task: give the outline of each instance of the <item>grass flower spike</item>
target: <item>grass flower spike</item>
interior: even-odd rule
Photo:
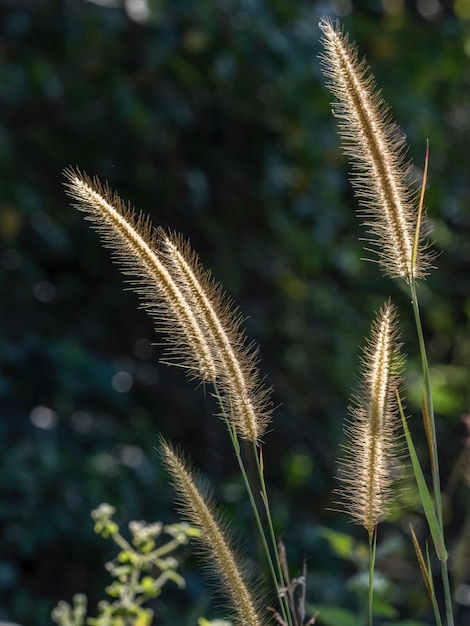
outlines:
[[[136,213],[106,186],[74,169],[68,169],[64,172],[68,180],[66,187],[77,208],[85,212],[123,267],[124,273],[133,276],[131,283],[143,301],[143,306],[156,320],[166,339],[167,349],[165,360],[185,368],[191,376],[212,384],[220,413],[226,422],[228,430],[257,524],[278,597],[281,602],[282,575],[276,576],[270,550],[241,452],[239,437],[251,442],[259,474],[259,482],[271,535],[274,556],[276,546],[260,459],[258,446],[269,422],[271,412],[270,389],[263,386],[257,366],[257,352],[253,344],[247,343],[245,334],[241,328],[242,317],[222,288],[201,265],[197,255],[179,235],[166,233],[162,228],[154,228],[147,217]],[[237,566],[229,558],[230,548],[223,547],[224,535],[217,537],[215,521],[210,532],[213,553],[221,556],[216,558],[220,575],[231,592],[234,606],[240,606],[247,615],[247,619],[240,618],[239,623],[254,626],[261,623],[254,616],[254,609],[249,609],[248,597],[236,575]],[[165,458],[179,490],[184,485],[192,507],[192,517],[208,521],[210,517],[210,506],[203,515],[203,508],[195,509],[196,488],[178,455],[171,454],[168,447],[163,446]]]
[[[333,111],[339,121],[339,132],[343,141],[343,149],[352,164],[352,182],[361,207],[365,225],[368,229],[369,243],[378,255],[378,261],[382,268],[391,278],[403,278],[409,285],[422,365],[423,379],[423,416],[429,446],[433,486],[434,504],[428,491],[412,440],[403,417],[407,448],[410,455],[420,497],[441,566],[447,625],[453,626],[453,611],[446,551],[444,543],[442,501],[431,379],[418,301],[417,280],[426,276],[435,254],[429,251],[423,239],[428,229],[422,219],[428,160],[428,149],[426,155],[421,195],[410,186],[411,163],[406,154],[405,138],[391,118],[390,109],[381,97],[365,59],[359,60],[357,47],[351,43],[338,23],[324,17],[320,23],[324,53],[321,57],[323,71],[334,96]],[[368,398],[367,384],[371,383],[375,374],[365,362],[366,384],[353,413],[353,420],[349,430],[352,441],[343,468],[343,495],[353,517],[368,528],[372,564],[374,560],[375,543],[372,539],[374,525],[380,518],[389,488],[388,479],[382,470],[388,465],[378,456],[385,452],[384,461],[388,459],[387,442],[393,444],[393,438],[379,429],[368,421],[371,410],[363,401]],[[370,575],[369,620],[372,624],[372,565]],[[379,331],[376,326],[368,355],[374,344],[378,349]],[[433,596],[436,623],[440,625],[440,615]],[[371,459],[378,457],[374,474]],[[355,459],[356,449],[356,441],[359,460]],[[379,404],[374,401],[378,416]]]
[[[257,368],[256,351],[251,344],[247,346],[244,333],[241,329],[242,317],[218,284],[214,282],[209,272],[203,270],[199,262],[197,254],[177,235],[169,235],[159,229],[161,256],[169,270],[184,290],[186,299],[195,313],[211,346],[218,373],[217,385],[221,392],[222,410],[235,425],[241,437],[252,442],[258,442],[265,430],[270,418],[271,408],[269,401],[270,389],[262,386]]]
[[[195,480],[194,473],[180,455],[167,443],[161,438],[160,445],[161,455],[179,495],[182,513],[191,524],[199,528],[201,532],[200,540],[207,554],[206,562],[214,570],[213,577],[222,584],[229,597],[236,619],[237,626],[262,626],[263,622],[260,616],[254,599],[247,586],[241,565],[237,560],[227,538],[227,534],[220,522],[216,519],[209,499],[202,493]]]
[[[324,51],[321,57],[322,69],[335,100],[333,105],[344,152],[351,162],[352,182],[367,233],[366,240],[384,274],[406,281],[410,291],[423,372],[423,416],[428,444],[434,494],[430,493],[400,399],[403,363],[397,327],[397,310],[388,300],[372,322],[370,336],[362,350],[359,385],[350,407],[345,429],[347,441],[338,464],[340,506],[367,531],[369,547],[368,626],[374,626],[374,582],[379,523],[385,518],[392,503],[402,452],[408,451],[419,495],[441,570],[446,626],[453,626],[452,598],[447,560],[431,379],[418,303],[418,280],[427,276],[433,256],[424,240],[428,229],[422,220],[429,154],[427,150],[421,193],[412,187],[412,168],[403,134],[394,122],[366,63],[339,23],[324,17],[320,23]],[[309,626],[317,619],[306,617],[307,570],[292,580],[284,547],[273,522],[264,472],[264,454],[261,442],[269,423],[272,410],[270,392],[259,375],[257,349],[247,341],[240,312],[189,245],[180,235],[153,227],[148,217],[136,212],[107,186],[70,167],[65,170],[67,192],[76,207],[86,215],[118,261],[148,313],[152,316],[167,345],[163,360],[184,369],[190,377],[212,387],[217,414],[224,419],[255,522],[277,605],[269,611],[280,626]],[[262,594],[251,592],[251,578],[236,553],[225,526],[215,512],[215,506],[181,451],[160,438],[160,455],[177,492],[181,515],[196,528],[197,540],[202,544],[205,567],[228,598],[234,626],[264,626],[270,621],[261,601]],[[424,554],[412,529],[414,546],[438,626],[444,625],[434,589],[434,573],[428,550]],[[132,576],[128,584],[135,588]]]
[[[74,169],[66,169],[67,192],[76,201],[75,206],[85,213],[103,235],[105,244],[112,248],[118,261],[122,264],[124,273],[135,277],[131,282],[143,301],[143,306],[156,320],[166,340],[167,346],[165,360],[185,368],[191,376],[215,385],[223,413],[242,438],[257,443],[263,435],[270,418],[269,390],[262,385],[256,365],[256,351],[252,345],[247,345],[244,333],[240,329],[242,319],[220,287],[201,266],[195,253],[179,236],[165,234],[162,228],[154,229],[148,218],[136,213],[106,186]]]
[[[127,205],[106,185],[102,185],[96,178],[92,179],[77,170],[67,169],[64,173],[68,180],[66,186],[67,192],[75,201],[75,207],[88,214],[86,218],[93,222],[96,228],[103,236],[105,245],[113,249],[114,255],[123,267],[123,273],[134,276],[131,282],[143,301],[143,306],[156,320],[167,340],[168,348],[167,360],[181,363],[191,375],[205,381],[214,381],[217,375],[216,366],[209,344],[194,313],[188,305],[180,287],[165,267],[157,253],[157,235],[149,220],[141,214],[137,214]]]
[[[403,278],[408,281],[426,276],[430,260],[421,239],[427,229],[422,229],[416,257],[413,253],[415,232],[418,217],[417,194],[409,185],[411,162],[407,159],[405,138],[391,117],[389,108],[382,98],[365,60],[359,60],[356,46],[349,43],[348,35],[344,34],[338,23],[323,18],[320,24],[323,34],[324,53],[321,57],[323,71],[328,81],[328,86],[336,99],[333,105],[333,112],[339,120],[339,132],[342,138],[344,152],[352,162],[352,182],[363,210],[362,216],[370,237],[367,241],[378,255],[380,264],[387,274],[395,278]]]
[[[396,462],[397,444],[397,430],[400,424],[395,396],[399,382],[401,363],[396,327],[396,309],[387,302],[379,312],[372,326],[370,339],[364,348],[361,362],[362,370],[362,377],[358,393],[351,411],[351,418],[346,429],[348,437],[344,458],[339,462],[339,475],[342,485],[340,491],[344,505],[355,521],[365,527],[371,537],[375,528],[386,512],[386,507],[390,500],[394,466]]]

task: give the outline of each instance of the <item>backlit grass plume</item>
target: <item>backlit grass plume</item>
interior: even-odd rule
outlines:
[[[257,369],[256,351],[252,345],[247,345],[244,333],[240,328],[242,317],[218,284],[214,282],[209,272],[203,270],[197,255],[179,235],[169,235],[159,229],[161,256],[172,275],[181,286],[188,303],[198,319],[205,335],[213,348],[214,358],[218,365],[217,385],[222,392],[221,396],[223,412],[234,422],[240,435],[247,440],[257,443],[270,418],[271,408],[269,401],[270,389],[263,387]]]
[[[214,381],[218,373],[211,348],[194,312],[188,304],[181,289],[162,262],[157,252],[158,246],[158,235],[148,219],[142,214],[138,214],[106,185],[102,185],[97,178],[91,178],[77,170],[67,169],[63,172],[68,180],[66,187],[67,192],[75,201],[74,206],[85,213],[96,229],[103,236],[104,244],[112,249],[116,260],[121,264],[124,274],[133,276],[131,283],[143,301],[142,306],[156,319],[169,348],[167,359],[182,364],[191,375],[205,381]]]
[[[378,255],[378,260],[383,270],[393,278],[401,278],[408,282],[417,333],[423,373],[423,418],[428,441],[434,499],[430,495],[403,412],[399,406],[407,446],[422,505],[441,567],[447,625],[453,626],[452,599],[447,562],[448,556],[444,541],[444,526],[436,430],[431,379],[418,301],[417,280],[426,276],[434,256],[423,241],[427,229],[422,220],[429,154],[427,149],[420,197],[410,186],[411,163],[407,156],[404,136],[391,118],[389,107],[382,99],[365,60],[359,60],[357,48],[343,31],[338,23],[324,17],[320,23],[324,53],[321,57],[323,71],[336,100],[333,104],[333,112],[339,120],[339,132],[343,141],[343,148],[352,165],[352,181],[362,209],[371,244]],[[369,532],[371,555],[375,554],[372,542],[373,528],[386,501],[380,496],[382,487],[387,494],[388,483],[376,482],[371,470],[370,455],[379,453],[379,449],[366,450],[372,441],[367,429],[362,395],[350,428],[352,440],[359,442],[359,463],[354,460],[351,449],[345,467],[344,479],[345,497],[354,518],[365,525]],[[369,620],[372,624],[372,564],[370,574]],[[433,604],[437,624],[442,623],[434,595]],[[355,482],[359,474],[364,482],[361,488]]]
[[[370,537],[386,512],[386,507],[390,500],[397,449],[397,429],[400,423],[395,391],[399,385],[401,362],[396,326],[396,309],[389,301],[380,310],[372,325],[370,337],[363,350],[361,362],[362,376],[346,430],[348,442],[345,448],[345,456],[339,463],[339,477],[342,483],[340,491],[343,504],[354,520],[366,528]]]
[[[203,492],[198,485],[193,471],[179,453],[174,450],[167,442],[160,439],[160,449],[162,458],[171,476],[173,484],[178,492],[182,515],[193,525],[199,528],[201,532],[200,540],[207,555],[205,562],[207,568],[216,582],[222,586],[228,595],[235,618],[235,623],[240,626],[262,626],[264,622],[259,614],[257,604],[248,588],[243,570],[235,555],[227,537],[227,533],[220,521],[216,518],[211,501]]]
[[[405,138],[392,119],[389,108],[382,98],[365,60],[359,60],[356,45],[349,43],[348,35],[344,34],[338,23],[324,17],[320,23],[324,53],[321,57],[323,71],[328,80],[327,85],[337,100],[333,104],[333,111],[339,122],[339,132],[343,141],[343,150],[352,163],[352,182],[363,210],[362,216],[370,237],[368,242],[378,254],[380,265],[389,276],[403,278],[408,281],[426,276],[430,259],[422,240],[423,233],[418,233],[418,245],[414,245],[415,233],[418,221],[418,196],[410,185],[411,162],[407,159]]]
[[[161,229],[155,229],[147,217],[137,213],[107,186],[73,169],[66,169],[65,174],[68,180],[67,192],[75,201],[75,206],[86,214],[103,237],[105,245],[112,249],[125,274],[133,276],[131,283],[142,299],[142,305],[157,322],[167,344],[165,360],[185,368],[191,376],[214,384],[221,404],[222,414],[234,425],[240,437],[258,443],[270,419],[269,389],[263,388],[256,365],[256,351],[252,345],[247,345],[244,333],[240,329],[241,317],[209,272],[203,270],[196,255],[181,237],[167,234]]]

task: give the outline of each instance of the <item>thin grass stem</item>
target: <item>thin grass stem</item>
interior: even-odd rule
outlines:
[[[377,535],[377,526],[373,529],[373,533],[369,533],[369,593],[368,597],[369,617],[369,626],[373,626],[373,603],[374,581],[375,563],[376,557]]]
[[[428,173],[429,159],[429,141],[427,141],[423,177],[419,203],[417,220],[413,245],[411,266],[412,264],[412,275],[414,275],[417,266],[419,247],[420,238],[424,204],[424,198]]]
[[[448,568],[448,564],[447,560],[441,562],[441,568],[443,584],[445,603],[447,626],[454,626],[453,610],[452,605],[452,598],[451,594]]]
[[[435,594],[432,597],[431,601],[436,622],[436,626],[442,626],[442,622],[437,601]],[[452,618],[452,622],[449,622],[448,615],[447,618],[448,624],[454,623],[453,622],[453,615]]]
[[[442,622],[437,601],[433,583],[432,580],[432,576],[431,578],[432,591],[431,598],[431,602],[432,604],[437,626],[442,626]],[[428,568],[429,572],[431,572],[431,568],[428,549],[427,552],[427,560]]]
[[[221,410],[221,414],[226,424],[245,487],[248,496],[264,551],[279,603],[282,617],[288,626],[292,626],[292,622],[288,606],[282,593],[281,593],[283,577],[278,580],[263,526],[250,482],[246,470],[241,454],[241,450],[236,428],[226,413],[225,404],[218,389],[217,384],[213,382],[214,394]],[[274,550],[277,560],[278,562],[277,550]]]
[[[285,579],[279,557],[279,555],[269,502],[264,476],[264,465],[261,461],[262,449],[253,442],[253,450],[256,461],[261,490],[261,495],[265,508],[267,522],[274,555],[275,555],[275,563],[278,573],[280,588],[285,589],[288,583]],[[289,608],[287,593],[280,593],[278,589],[278,595],[281,606],[284,605],[287,616],[287,625],[292,626],[292,617]]]
[[[427,414],[431,435],[431,462],[433,489],[436,513],[443,544],[444,542],[443,523],[442,502],[436,432],[431,380],[427,355],[418,302],[415,280],[411,280],[410,285],[412,305],[417,333],[422,366],[423,381]],[[441,561],[441,572],[443,585],[447,626],[454,626],[451,594],[447,558]]]
[[[442,530],[442,505],[437,447],[437,441],[432,393],[432,388],[427,355],[419,308],[415,281],[413,279],[410,283],[411,299],[418,339],[420,353],[422,366],[424,390],[432,437],[432,446],[431,450],[432,456],[431,462],[432,466],[432,472],[433,488],[436,504],[436,510],[439,523]]]

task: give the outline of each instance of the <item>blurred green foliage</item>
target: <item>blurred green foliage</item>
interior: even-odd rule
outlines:
[[[205,408],[212,400],[190,386],[181,374],[158,363],[159,348],[149,320],[137,309],[134,295],[122,293],[123,280],[92,233],[69,205],[61,188],[61,170],[70,163],[107,180],[126,199],[151,215],[154,222],[183,232],[247,316],[248,335],[260,343],[261,368],[275,388],[274,432],[267,434],[264,454],[277,530],[282,532],[295,573],[308,558],[310,603],[343,607],[348,615],[357,608],[357,595],[347,582],[357,573],[354,555],[346,559],[319,530],[325,526],[340,533],[357,533],[334,509],[335,459],[361,344],[374,312],[390,293],[401,307],[405,350],[417,354],[406,290],[382,278],[374,264],[362,262],[361,232],[318,63],[319,16],[326,13],[341,17],[368,60],[410,144],[419,178],[427,138],[432,146],[427,201],[436,249],[443,252],[420,294],[433,374],[444,487],[462,444],[461,413],[468,411],[470,380],[470,149],[470,24],[467,3],[430,1],[196,0],[0,0],[0,217],[1,361],[0,384],[0,617],[35,626],[49,624],[49,613],[58,600],[82,591],[95,603],[103,584],[101,566],[105,555],[88,522],[89,511],[104,500],[117,506],[118,516],[175,522],[171,495],[154,449],[158,432],[183,445],[212,481],[234,524],[249,532],[251,522],[223,428]],[[417,516],[412,504],[398,517],[399,527],[383,526],[382,539],[396,547],[378,561],[379,570],[394,581],[392,603],[402,618],[426,619],[427,600],[406,535],[408,518]],[[158,623],[193,624],[206,610],[207,596],[198,574],[189,565],[185,595],[158,597],[154,609]],[[446,513],[451,548],[459,539],[468,492],[456,489]],[[409,361],[408,411],[419,414],[419,362]],[[411,422],[419,441],[420,419]]]

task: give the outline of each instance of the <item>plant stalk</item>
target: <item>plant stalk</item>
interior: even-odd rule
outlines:
[[[372,533],[369,534],[369,581],[368,604],[369,626],[373,626],[373,601],[374,581],[375,561],[376,557],[377,535],[377,527],[375,527]]]
[[[275,563],[281,589],[285,589],[288,583],[285,579],[280,561],[279,556],[272,518],[264,476],[264,465],[261,461],[262,455],[262,450],[253,442],[253,449],[256,461],[261,488],[261,495],[265,508],[270,537],[275,558]],[[288,619],[287,622],[289,626],[292,626],[292,621],[289,606],[288,596],[287,592],[281,594],[278,590],[278,595],[281,605],[284,604]]]
[[[292,626],[292,620],[285,596],[282,592],[282,586],[283,576],[278,580],[264,530],[256,503],[251,485],[242,459],[240,445],[236,430],[230,421],[227,415],[216,383],[214,381],[213,385],[216,397],[218,401],[221,412],[227,427],[237,460],[242,477],[249,499],[265,554],[269,569],[275,588],[283,620],[288,626]],[[277,550],[275,548],[276,559],[278,562]],[[257,463],[260,463],[256,454]]]
[[[444,540],[442,503],[436,433],[431,380],[424,337],[420,315],[415,279],[411,279],[410,283],[411,299],[417,332],[422,365],[423,380],[426,406],[429,418],[429,422],[431,434],[431,459],[433,490],[435,503],[436,514],[443,542]],[[441,570],[444,594],[447,626],[454,626],[451,594],[447,559],[441,561]]]

